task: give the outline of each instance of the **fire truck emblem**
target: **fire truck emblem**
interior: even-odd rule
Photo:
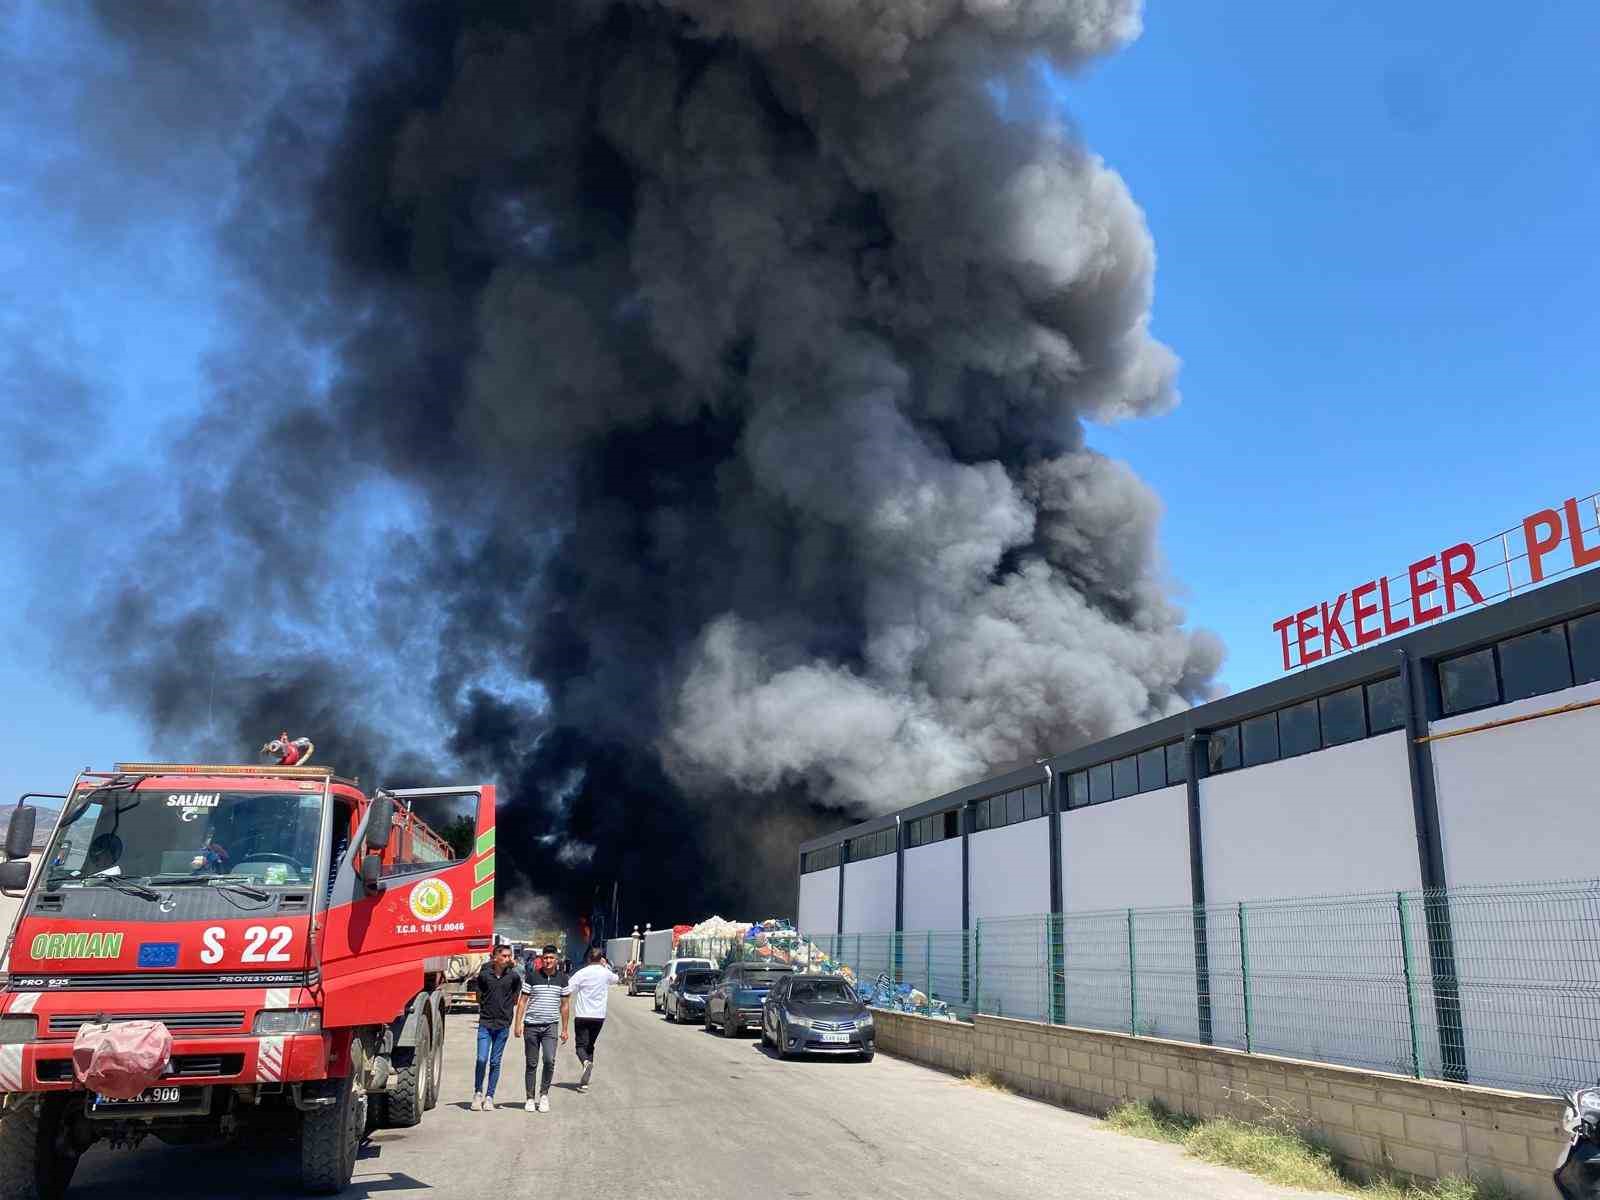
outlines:
[[[453,892],[443,879],[434,878],[420,882],[413,887],[409,896],[409,907],[416,919],[425,922],[436,922],[442,920],[451,910],[453,903]]]

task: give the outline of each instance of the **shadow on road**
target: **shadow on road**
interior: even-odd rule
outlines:
[[[787,1059],[780,1059],[775,1049],[757,1041],[751,1045],[754,1051],[772,1061],[781,1061],[788,1065],[813,1065],[819,1067],[837,1067],[845,1065],[863,1067],[872,1065],[861,1061],[855,1055],[822,1054],[799,1056]]]
[[[98,1147],[88,1153],[80,1165],[71,1193],[73,1197],[125,1200],[130,1191],[126,1170],[130,1153],[148,1160],[138,1165],[141,1176],[159,1175],[161,1197],[182,1200],[225,1196],[247,1197],[302,1197],[304,1193],[300,1185],[298,1152],[294,1147],[251,1145],[244,1154],[239,1146],[161,1148],[153,1139],[142,1149],[130,1152]],[[384,1172],[374,1168],[383,1151],[383,1144],[369,1139],[360,1148],[355,1178],[342,1196],[356,1198],[406,1190],[431,1190],[431,1185],[402,1172]]]

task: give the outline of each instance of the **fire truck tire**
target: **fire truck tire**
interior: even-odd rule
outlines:
[[[430,1111],[437,1106],[440,1096],[441,1081],[444,1071],[445,1043],[443,1013],[433,1031],[433,1056],[427,1086],[425,1108]]]
[[[420,1123],[425,1107],[433,1063],[433,1044],[431,1024],[424,1018],[418,1023],[416,1043],[410,1064],[395,1072],[387,1098],[387,1126],[394,1128],[410,1128]]]
[[[8,1097],[4,1120],[0,1120],[0,1200],[62,1200],[79,1161],[76,1154],[63,1153],[57,1149],[58,1135],[62,1121],[64,1102],[53,1097],[34,1102],[21,1094]]]
[[[351,1181],[360,1144],[366,1130],[367,1098],[365,1091],[353,1074],[342,1080],[335,1105],[302,1113],[301,1123],[301,1180],[305,1190],[317,1194],[333,1194],[343,1191]]]

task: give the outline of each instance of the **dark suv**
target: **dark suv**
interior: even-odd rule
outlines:
[[[761,1030],[763,1044],[775,1047],[780,1059],[806,1053],[853,1054],[871,1062],[875,1052],[875,1023],[872,1014],[846,978],[835,975],[797,974],[784,979],[770,990],[763,1008]]]
[[[754,962],[734,962],[726,968],[722,982],[708,995],[705,1010],[705,1027],[731,1037],[747,1031],[760,1030],[762,1022],[762,1007],[772,986],[795,973],[791,965]]]

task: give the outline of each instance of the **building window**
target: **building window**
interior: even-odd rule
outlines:
[[[1022,822],[1025,818],[1025,796],[1021,790],[1009,792],[1006,799],[1008,816],[1007,823],[1014,824]]]
[[[841,844],[835,845],[808,852],[802,858],[802,873],[810,873],[833,868],[838,866],[840,861]]]
[[[1575,683],[1580,684],[1600,681],[1600,612],[1570,621],[1567,626]]]
[[[974,803],[974,831],[986,831],[989,827],[988,815],[989,817],[988,802],[985,800]]]
[[[849,842],[849,861],[856,862],[893,853],[895,849],[895,831],[892,827],[853,838]]]
[[[1208,762],[1210,772],[1215,773],[1236,769],[1241,765],[1239,726],[1235,725],[1211,731],[1208,746]]]
[[[1318,704],[1315,699],[1280,710],[1278,714],[1278,732],[1281,756],[1287,758],[1321,749],[1322,745]]]
[[[1084,807],[1090,803],[1089,774],[1081,771],[1070,774],[1067,779],[1067,787],[1066,806],[1069,810]]]
[[[943,836],[946,841],[960,837],[960,810],[950,810],[941,814],[943,825]],[[935,820],[936,824],[941,818],[936,816]]]
[[[1393,730],[1403,728],[1406,722],[1406,703],[1401,678],[1397,675],[1366,685],[1368,729],[1373,736]]]
[[[1028,822],[1045,814],[1045,786],[1041,784],[1030,784],[1022,790],[1022,804],[1025,808],[1021,818]]]
[[[1137,765],[1137,760],[1133,755],[1117,760],[1113,763],[1114,783],[1114,798],[1121,798],[1135,794],[1139,791]]]
[[[1167,745],[1165,749],[1166,761],[1166,774],[1169,785],[1185,782],[1188,776],[1187,750],[1185,742],[1175,742]]]
[[[1501,684],[1501,702],[1509,702],[1573,687],[1573,675],[1564,626],[1557,625],[1502,641],[1498,647]]]
[[[1164,748],[1158,747],[1138,754],[1138,773],[1139,791],[1146,792],[1167,787],[1166,768],[1166,753]]]
[[[1276,712],[1242,721],[1243,766],[1248,767],[1273,762],[1279,758],[1279,744]]]
[[[1322,744],[1325,748],[1361,740],[1367,735],[1362,687],[1358,686],[1319,698],[1317,702],[1319,708]]]
[[[1089,769],[1090,801],[1095,804],[1106,802],[1114,799],[1113,784],[1113,771],[1111,763],[1103,763]]]
[[[1493,647],[1439,662],[1438,668],[1443,712],[1446,716],[1496,704],[1500,700]]]

